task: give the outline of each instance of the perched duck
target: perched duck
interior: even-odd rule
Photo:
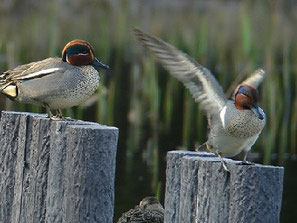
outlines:
[[[53,120],[60,120],[62,117],[61,109],[69,108],[78,105],[90,97],[98,87],[99,83],[99,72],[93,67],[101,67],[105,69],[109,68],[108,66],[100,62],[94,55],[94,49],[88,42],[76,39],[67,43],[62,52],[62,58],[49,58],[44,60],[23,65],[21,65],[11,70],[5,72],[0,75],[0,92],[9,98],[16,101],[44,106],[46,108],[49,118]],[[50,109],[56,109],[56,117],[53,116]]]
[[[236,88],[233,96],[234,100],[227,100],[221,87],[210,71],[195,61],[195,60],[164,41],[144,33],[140,30],[135,28],[134,32],[139,41],[146,47],[152,51],[159,61],[168,71],[188,88],[196,102],[200,102],[201,106],[206,112],[210,130],[208,140],[204,144],[208,150],[218,154],[226,171],[227,169],[222,157],[232,157],[242,152],[244,153],[243,163],[247,163],[246,156],[258,137],[265,125],[266,121],[265,113],[258,105],[258,93],[257,88],[262,81],[265,73],[262,69],[256,70],[248,79],[244,81]]]
[[[164,221],[164,209],[163,207],[158,200],[154,197],[146,197],[138,204],[140,205],[136,205],[134,209],[130,209],[129,211],[125,213],[119,218],[118,223],[163,223]]]

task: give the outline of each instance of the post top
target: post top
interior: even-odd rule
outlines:
[[[196,152],[184,150],[174,150],[168,152],[168,155],[177,155],[181,158],[187,160],[196,160],[208,162],[220,162],[220,160],[214,153],[206,152]],[[252,163],[251,165],[247,164],[242,164],[242,161],[235,160],[228,158],[223,158],[227,164],[235,167],[236,166],[242,168],[259,168],[264,169],[262,168],[269,169],[283,169],[284,171],[284,167],[280,166],[264,165],[265,164]]]
[[[118,130],[118,128],[116,127],[104,125],[96,122],[84,121],[80,120],[72,119],[68,117],[65,117],[65,120],[54,121],[50,120],[47,116],[47,114],[43,114],[28,112],[7,111],[6,111],[2,111],[1,113],[1,117],[6,116],[12,115],[15,116],[21,116],[30,117],[34,119],[47,121],[51,124],[54,123],[58,124],[71,126],[71,128],[90,129],[98,129],[102,130],[103,129]]]

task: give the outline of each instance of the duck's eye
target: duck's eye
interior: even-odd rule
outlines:
[[[243,96],[250,97],[250,93],[249,89],[245,86],[242,86],[238,89],[237,94],[245,95]]]
[[[74,45],[68,48],[67,51],[68,56],[74,55],[77,54],[87,54],[91,51],[90,50],[87,46],[78,44],[76,45]]]

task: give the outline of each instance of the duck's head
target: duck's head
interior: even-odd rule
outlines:
[[[257,103],[258,101],[259,96],[258,91],[254,88],[248,85],[242,84],[244,85],[240,85],[236,93],[235,94],[235,105],[237,109],[242,110],[248,109],[252,111],[259,119],[263,120],[264,118],[263,114],[261,113]]]
[[[140,207],[144,210],[148,208],[153,205],[158,205],[156,206],[160,205],[159,201],[154,197],[147,197],[143,199],[142,200],[139,204]]]
[[[79,40],[77,39],[71,41],[67,43],[62,52],[62,59],[63,61],[76,66],[91,65],[97,67],[101,67],[105,69],[109,69],[109,66],[102,63],[94,56],[94,50],[92,46],[87,42],[83,40]]]

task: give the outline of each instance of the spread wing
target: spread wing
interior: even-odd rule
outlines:
[[[265,71],[262,69],[258,69],[251,74],[250,75],[247,79],[242,82],[241,84],[244,84],[254,87],[256,90],[258,87],[262,82],[265,76]]]
[[[262,69],[258,69],[251,74],[250,74],[248,78],[241,82],[235,89],[232,95],[232,100],[234,100],[235,95],[239,87],[239,86],[243,84],[248,85],[256,89],[257,89],[264,79],[265,77],[265,71]]]
[[[159,39],[144,33],[138,29],[133,29],[134,32],[138,39],[143,45],[151,50],[157,58],[160,63],[175,77],[183,83],[190,91],[195,101],[200,102],[203,109],[207,111],[207,115],[208,114],[216,113],[223,108],[227,100],[221,87],[215,78],[208,69],[199,64],[192,58],[178,50],[174,47],[167,43]]]

